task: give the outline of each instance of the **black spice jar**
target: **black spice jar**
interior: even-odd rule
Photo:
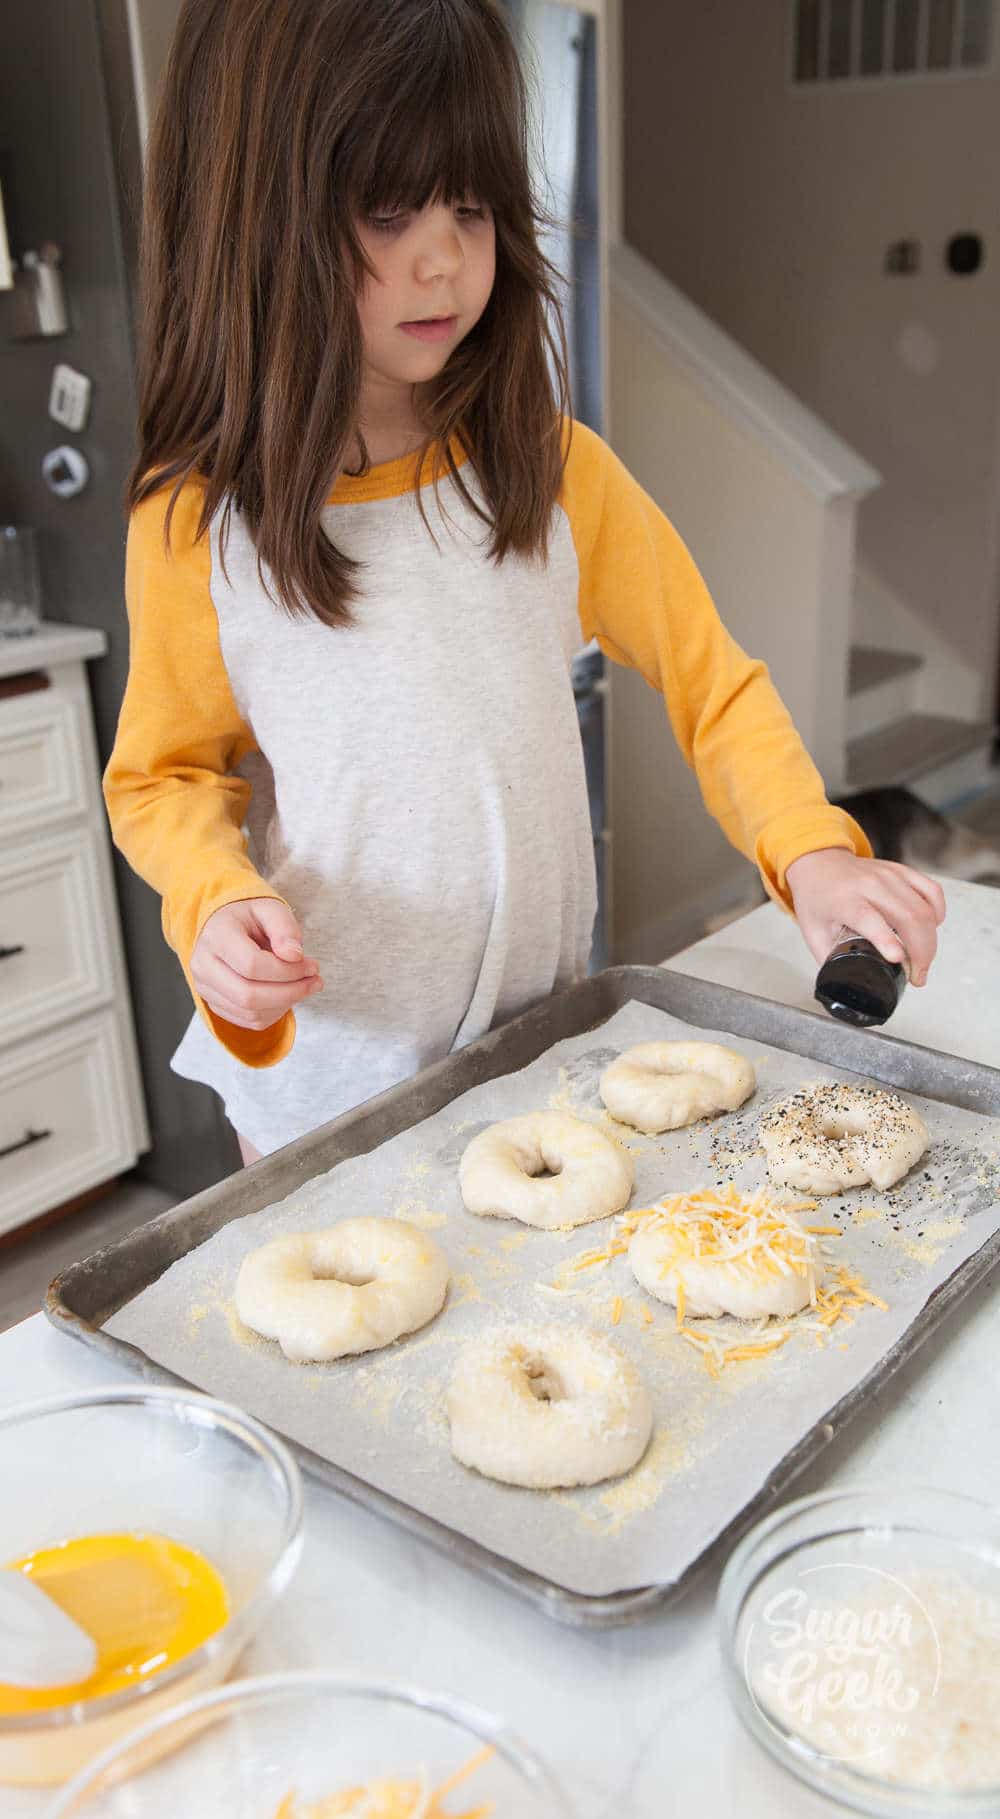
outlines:
[[[836,944],[820,968],[815,983],[815,997],[832,1016],[851,1024],[868,1027],[883,1024],[896,1009],[908,981],[905,965],[887,960],[871,942],[847,929],[843,929]]]

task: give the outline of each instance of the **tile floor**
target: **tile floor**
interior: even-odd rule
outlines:
[[[0,1248],[0,1332],[39,1310],[51,1279],[69,1264],[109,1244],[173,1204],[171,1195],[131,1175],[123,1177],[103,1197],[79,1212]]]

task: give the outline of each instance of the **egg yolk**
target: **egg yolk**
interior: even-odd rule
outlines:
[[[197,1649],[226,1623],[230,1611],[222,1577],[200,1552],[157,1534],[110,1533],[70,1539],[7,1563],[11,1569],[24,1573],[94,1639],[98,1652],[98,1668],[87,1680],[55,1688],[31,1689],[0,1683],[0,1716],[15,1716],[117,1693],[140,1683]]]

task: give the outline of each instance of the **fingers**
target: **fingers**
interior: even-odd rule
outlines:
[[[914,985],[923,986],[937,949],[937,929],[947,913],[944,894],[938,882],[911,868],[895,862],[863,859],[836,849],[823,849],[800,856],[787,867],[787,877],[801,931],[814,957],[822,963],[842,928],[852,929],[871,942],[892,963],[908,962],[909,977]]]
[[[822,964],[830,952],[835,940],[839,925],[831,925],[829,919],[800,914],[797,919],[802,936],[817,966]]]
[[[857,921],[858,932],[870,939],[889,960],[896,961],[908,960],[910,978],[916,986],[924,985],[937,950],[938,894],[917,889],[915,880],[921,875],[896,866],[887,867],[872,882],[877,888],[869,892],[862,915]],[[933,880],[921,880],[933,891]]]
[[[886,865],[891,865],[893,870],[902,874],[908,884],[929,903],[934,913],[937,926],[945,920],[947,905],[944,891],[939,882],[912,868],[887,861]]]
[[[872,943],[888,961],[900,964],[906,960],[907,954],[902,942],[882,913],[872,905],[868,904],[861,909],[854,919],[855,931]]]
[[[211,955],[219,959],[243,979],[287,983],[320,976],[318,963],[303,954],[300,933],[296,919],[284,901],[270,899],[248,899],[225,905],[208,918],[195,946],[191,967],[204,956]],[[275,951],[274,942],[279,944],[281,952]]]
[[[192,961],[192,978],[202,998],[215,1013],[242,1028],[265,1029],[278,1021],[292,1006],[322,989],[322,983],[315,974],[278,983],[244,978],[218,956],[209,952],[200,956],[197,966]]]
[[[306,960],[300,949],[297,958],[282,957],[257,941],[245,926],[234,918],[212,931],[210,921],[206,926],[208,951],[243,978],[263,982],[289,983],[318,976],[318,964],[313,960]]]
[[[292,1006],[323,988],[317,963],[304,955],[297,921],[285,902],[272,899],[247,899],[223,906],[206,921],[191,956],[191,977],[200,996],[214,1013],[241,1028],[266,1029],[278,1021]]]
[[[256,920],[275,955],[280,959],[291,963],[303,961],[304,956],[301,933],[296,918],[287,904],[277,899],[259,899],[253,901]],[[306,961],[306,967],[318,970],[313,961]]]

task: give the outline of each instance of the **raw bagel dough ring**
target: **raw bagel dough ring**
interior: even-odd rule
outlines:
[[[752,1094],[756,1084],[755,1068],[744,1057],[718,1044],[697,1042],[653,1042],[636,1045],[622,1053],[602,1074],[599,1089],[605,1105],[614,1118],[650,1135],[685,1126],[701,1118],[736,1109]]]
[[[573,1327],[501,1328],[467,1346],[456,1361],[447,1396],[452,1452],[460,1462],[502,1482],[538,1489],[594,1484],[626,1472],[643,1456],[652,1428],[652,1404],[644,1382],[633,1364],[602,1336]]]
[[[790,1272],[786,1275],[764,1272],[744,1260],[687,1259],[673,1266],[669,1260],[674,1247],[664,1227],[651,1220],[642,1222],[629,1243],[628,1260],[638,1283],[653,1296],[672,1306],[677,1305],[679,1279],[683,1287],[685,1316],[715,1318],[725,1314],[748,1320],[772,1316],[789,1317],[809,1304],[811,1297],[811,1274]]]
[[[236,1283],[235,1304],[240,1321],[264,1337],[276,1340],[292,1362],[323,1361],[380,1348],[426,1324],[442,1307],[450,1275],[444,1252],[424,1233],[401,1220],[359,1216],[318,1232],[292,1234],[275,1239],[245,1256]]]
[[[773,1182],[819,1194],[834,1194],[869,1182],[883,1191],[902,1178],[927,1150],[930,1136],[919,1114],[896,1093],[835,1083],[807,1086],[770,1109],[760,1123],[760,1142],[766,1153],[768,1173]]]
[[[634,1164],[627,1150],[586,1121],[561,1112],[535,1112],[494,1124],[471,1140],[460,1161],[459,1179],[463,1202],[469,1211],[481,1215],[513,1218],[544,1230],[577,1226],[618,1212],[628,1203],[634,1180]],[[552,1173],[539,1179],[545,1169]]]

